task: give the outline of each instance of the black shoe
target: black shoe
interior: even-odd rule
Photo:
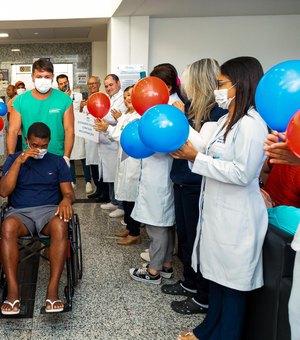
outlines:
[[[194,297],[195,296],[197,291],[195,290],[189,290],[183,287],[185,286],[182,285],[182,281],[178,281],[174,284],[166,284],[161,287],[162,292],[166,294],[175,295],[181,295],[190,297]]]
[[[110,201],[109,197],[102,196],[98,196],[100,197],[95,198],[95,201],[98,203],[109,203]]]
[[[86,196],[90,199],[95,199],[100,197],[102,195],[100,193],[96,192],[94,193]]]
[[[171,308],[176,312],[182,314],[189,314],[187,315],[194,314],[203,314],[207,313],[208,309],[208,308],[200,306],[199,304],[194,301],[194,299],[189,297],[185,300],[181,301],[173,301],[171,304]]]

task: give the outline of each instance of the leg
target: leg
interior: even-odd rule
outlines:
[[[0,240],[1,248],[1,260],[6,277],[8,289],[7,300],[13,302],[20,298],[19,293],[17,277],[17,272],[19,256],[18,243],[17,244],[18,237],[28,235],[29,233],[26,227],[18,217],[14,216],[9,216],[3,221],[1,229],[1,242]],[[12,309],[8,304],[3,304],[2,310],[7,311],[13,310]],[[13,308],[14,312],[19,308],[19,304]]]
[[[122,201],[119,201],[115,199],[114,182],[109,182],[111,183],[108,183],[109,192],[109,196],[111,203],[117,207],[117,209],[122,209],[123,211],[123,205]]]
[[[134,207],[134,202],[123,201],[123,206],[125,214],[124,219],[127,224],[127,229],[129,229],[129,235],[134,236],[139,236],[140,234],[140,222],[139,222],[135,220],[131,217],[131,213]],[[126,219],[125,217],[126,215]]]
[[[300,252],[298,251],[297,251],[294,265],[293,280],[292,289],[291,293],[288,308],[289,306],[289,320],[291,328],[291,338],[292,340],[296,340],[299,336],[300,332],[300,325],[299,321],[300,317],[300,312],[299,308],[300,304],[300,296],[299,292],[300,284]]]
[[[209,301],[210,301],[208,312],[203,322],[193,330],[194,335],[198,338],[202,340],[211,340],[211,337],[215,330],[219,325],[221,317],[222,309],[223,293],[222,286],[214,282],[210,281]]]
[[[91,182],[91,175],[90,166],[88,166],[86,165],[86,161],[85,159],[81,159],[82,167],[85,179],[85,181],[86,183]]]
[[[172,268],[173,258],[173,254],[175,239],[175,232],[174,227],[168,227],[167,230],[167,235],[168,233],[167,240],[167,244],[165,256],[163,266],[163,268],[167,269]]]
[[[67,230],[68,224],[60,219],[56,216],[51,219],[47,225],[43,228],[42,233],[50,237],[51,239],[49,251],[50,269],[50,275],[49,282],[47,290],[47,299],[54,301],[58,300],[58,290],[60,278],[63,270],[66,259],[67,253]],[[63,307],[63,304],[61,302],[57,302],[53,307],[54,309]],[[50,305],[48,304],[45,309],[50,308]]]
[[[126,229],[119,233],[115,235],[118,236],[124,237],[125,238],[116,242],[120,245],[131,245],[135,243],[139,244],[140,242],[141,244],[140,229],[140,222],[139,222],[135,220],[130,216],[133,209],[135,203],[133,202],[123,201],[124,216],[124,220],[125,220],[127,224]]]
[[[237,290],[225,287],[223,287],[223,293],[222,310],[221,319],[219,325],[219,330],[216,335],[211,337],[212,340],[240,340],[241,338],[242,328],[244,323],[244,319],[246,306],[247,292]]]
[[[75,185],[76,183],[76,177],[75,166],[75,162],[74,160],[70,160],[70,169],[72,181]]]
[[[165,262],[166,254],[168,247],[169,227],[162,227],[146,225],[146,229],[149,237],[151,239],[151,243],[149,249],[150,261],[148,271],[153,275],[157,275],[161,271],[163,267],[163,263]]]

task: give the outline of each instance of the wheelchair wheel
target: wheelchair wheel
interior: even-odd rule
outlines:
[[[72,232],[71,243],[71,268],[72,282],[72,286],[74,287],[78,284],[78,280],[82,278],[82,254],[81,237],[79,219],[77,214],[74,214],[74,216],[72,222],[72,229],[71,234]]]

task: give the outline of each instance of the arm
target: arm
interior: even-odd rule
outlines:
[[[68,222],[71,219],[73,211],[72,208],[72,204],[74,203],[75,199],[74,191],[73,190],[70,182],[63,182],[61,183],[60,184],[60,189],[63,197],[61,201],[58,206],[56,213],[55,213],[59,218],[64,220],[64,222]]]
[[[267,132],[265,126],[256,124],[252,117],[247,119],[248,123],[242,121],[238,132],[235,139],[234,139],[229,135],[223,147],[220,140],[219,143],[218,149],[224,151],[220,153],[220,158],[216,156],[214,157],[210,154],[197,153],[192,170],[192,172],[211,178],[221,182],[245,186],[249,184],[257,175],[258,178],[258,173],[263,163],[264,155],[262,151],[263,146],[263,142]],[[191,159],[195,157],[195,153],[193,150],[188,157],[184,159]],[[223,155],[227,155],[227,150],[229,150],[229,158],[233,159],[222,159]],[[210,150],[214,151],[213,146]],[[216,145],[217,141],[213,144]]]
[[[7,154],[11,154],[15,153],[15,150],[17,141],[18,131],[20,130],[21,126],[21,116],[12,106],[12,109],[10,113],[10,117],[9,126],[7,137]]]
[[[63,121],[64,129],[65,133],[64,150],[64,156],[70,158],[74,142],[74,118],[73,105],[69,105],[71,106],[65,111]]]
[[[300,158],[295,155],[289,148],[287,143],[285,135],[276,131],[273,131],[272,134],[268,135],[265,141],[266,146],[265,144],[264,150],[266,151],[266,155],[271,158],[269,163],[276,164],[281,164],[300,165]],[[283,140],[280,143],[279,139]]]
[[[19,155],[14,161],[5,175],[1,178],[0,183],[0,196],[2,197],[6,197],[12,193],[16,186],[16,185],[18,178],[20,169],[22,164],[24,164],[29,157],[33,157],[39,154],[39,153],[38,149],[27,149]]]

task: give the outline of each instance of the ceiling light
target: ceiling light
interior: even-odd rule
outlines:
[[[0,38],[5,38],[9,36],[9,34],[7,33],[0,33]]]
[[[37,32],[32,33],[35,35],[36,35],[40,34]]]
[[[20,52],[20,49],[18,48],[14,48],[10,50],[13,52]]]

